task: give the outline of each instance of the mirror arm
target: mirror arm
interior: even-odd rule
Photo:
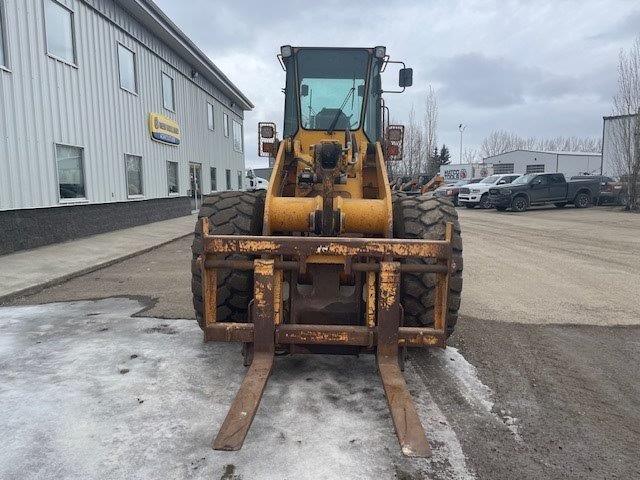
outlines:
[[[390,63],[397,64],[401,64],[402,68],[406,68],[406,66],[405,62],[401,61],[392,61],[387,59],[386,61],[385,59],[385,67],[386,69],[386,64]],[[381,93],[403,93],[406,89],[406,87],[403,87],[402,90],[381,90]],[[381,70],[381,74],[382,72],[384,70]]]

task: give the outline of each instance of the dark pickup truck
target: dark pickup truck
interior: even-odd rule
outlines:
[[[561,208],[570,203],[579,208],[586,208],[597,200],[600,189],[600,182],[596,180],[577,180],[567,181],[562,173],[547,173],[539,174],[534,173],[521,176],[509,184],[489,188],[489,197],[492,205],[499,211],[503,211],[509,208],[517,212],[523,212],[533,205],[541,205],[547,203],[552,203],[557,207]]]

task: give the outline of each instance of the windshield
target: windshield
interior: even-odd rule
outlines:
[[[510,183],[515,184],[525,184],[527,183],[535,177],[538,175],[536,174],[526,174],[517,178]]]
[[[301,127],[312,130],[335,130],[357,129],[360,125],[366,78],[368,70],[369,54],[366,50],[345,50],[301,49],[296,56],[300,97]]]
[[[493,184],[497,182],[501,177],[497,175],[493,175],[483,179],[480,183],[487,184]]]

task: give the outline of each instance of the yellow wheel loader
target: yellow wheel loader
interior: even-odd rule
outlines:
[[[242,342],[246,376],[212,445],[215,450],[239,450],[243,445],[274,363],[274,354],[374,354],[398,439],[404,455],[422,457],[431,455],[429,444],[401,372],[405,350],[409,347],[444,347],[457,319],[462,283],[462,245],[456,211],[448,200],[418,195],[391,194],[386,165],[402,158],[403,126],[389,125],[383,95],[381,75],[390,64],[399,65],[399,93],[412,84],[412,70],[390,59],[385,48],[303,48],[283,46],[278,58],[286,74],[283,132],[280,140],[274,123],[259,123],[258,152],[273,159],[273,169],[267,192],[218,192],[204,198],[193,241],[192,284],[194,307],[206,341]]]

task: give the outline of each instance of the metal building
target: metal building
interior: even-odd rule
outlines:
[[[585,152],[539,151],[519,149],[484,158],[481,163],[471,164],[453,164],[442,166],[439,172],[448,180],[469,179],[477,177],[482,177],[493,174],[502,174],[515,173],[519,174],[534,173],[562,173],[569,177],[576,175],[591,174],[600,174],[602,158],[601,153]]]
[[[193,44],[151,0],[0,0],[0,254],[99,232],[181,215],[197,208],[200,195],[214,190],[242,188],[244,173],[243,132],[243,112],[254,107],[245,95]]]

